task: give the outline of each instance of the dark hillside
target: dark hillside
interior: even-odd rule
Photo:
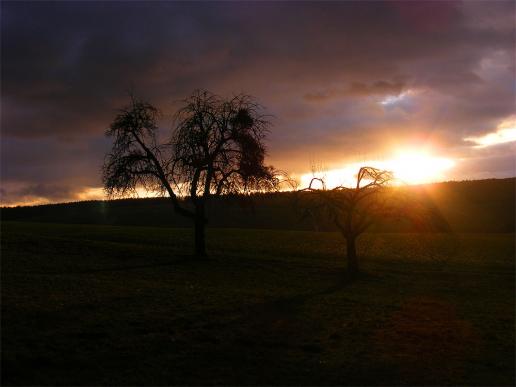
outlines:
[[[516,178],[509,179],[495,179],[475,181],[451,182],[430,185],[424,188],[429,196],[450,224],[459,231],[476,232],[488,231],[493,232],[514,232],[516,212],[515,206],[516,198],[515,192]]]
[[[472,181],[437,183],[428,185],[408,186],[401,189],[409,195],[418,198],[431,208],[438,218],[430,222],[438,225],[437,229],[449,229],[456,232],[515,232],[515,188],[516,178]],[[128,199],[108,201],[93,201],[1,209],[2,220],[62,223],[154,226],[177,227],[191,227],[189,220],[175,214],[166,198],[154,198],[150,199]],[[303,207],[295,204],[294,193],[276,193],[255,195],[250,197],[236,196],[227,196],[216,199],[211,203],[209,210],[209,227],[253,228],[299,230],[333,230],[332,226],[327,224],[316,224],[312,218],[302,216]],[[413,231],[409,225],[391,222],[380,226],[381,231]]]

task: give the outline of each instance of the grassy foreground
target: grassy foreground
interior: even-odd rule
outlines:
[[[361,242],[365,275],[355,279],[345,278],[342,254],[343,246],[337,234],[327,233],[224,229],[208,229],[209,260],[196,262],[189,255],[192,243],[190,230],[159,228],[2,223],[2,385],[168,385],[243,384],[348,385],[424,384],[513,385],[515,381],[514,302],[514,234],[434,235],[387,234],[365,236]]]

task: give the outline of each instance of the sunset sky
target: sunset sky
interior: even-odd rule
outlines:
[[[365,163],[393,169],[407,183],[515,176],[516,132],[515,93],[515,1],[415,2],[385,1],[381,2],[283,3],[229,2],[225,3],[125,2],[1,2],[1,76],[2,80],[1,163],[1,205],[70,201],[102,197],[100,168],[111,141],[103,135],[118,109],[128,102],[128,89],[164,110],[163,130],[169,130],[177,102],[199,87],[224,96],[242,92],[253,95],[273,114],[267,162],[304,180],[314,164],[322,168],[330,181],[346,180],[356,167]]]

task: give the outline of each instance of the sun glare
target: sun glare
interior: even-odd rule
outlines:
[[[446,172],[455,166],[455,162],[449,158],[433,156],[425,151],[398,151],[392,158],[384,160],[371,160],[358,163],[349,163],[345,167],[320,172],[303,174],[300,182],[302,187],[307,187],[314,176],[324,180],[327,188],[333,188],[337,186],[353,187],[356,183],[356,175],[360,167],[365,166],[370,166],[386,170],[392,171],[395,179],[394,184],[421,184],[439,181],[446,179]],[[318,181],[313,181],[312,188],[321,188],[322,184]]]
[[[434,182],[445,178],[445,172],[452,168],[456,164],[453,160],[448,158],[432,156],[425,152],[400,152],[395,158],[386,161],[383,168],[392,171],[395,177],[400,183],[413,184],[417,184]]]

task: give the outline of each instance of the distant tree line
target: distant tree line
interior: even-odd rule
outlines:
[[[486,180],[439,183],[421,186],[388,187],[384,190],[386,195],[399,194],[411,197],[419,197],[418,201],[429,208],[436,215],[423,224],[409,222],[405,219],[385,218],[365,232],[442,232],[448,230],[460,233],[515,233],[515,196],[516,178]],[[178,215],[171,211],[169,200],[165,198],[146,198],[130,199],[121,199],[101,201],[89,201],[8,208],[1,208],[1,217],[3,221],[37,222],[162,227],[191,227],[191,220]],[[248,195],[225,195],[213,199],[206,208],[209,227],[272,229],[307,231],[338,232],[337,227],[325,216],[312,217],[299,208],[308,208],[308,203],[297,204],[300,195],[290,192],[273,192]]]

